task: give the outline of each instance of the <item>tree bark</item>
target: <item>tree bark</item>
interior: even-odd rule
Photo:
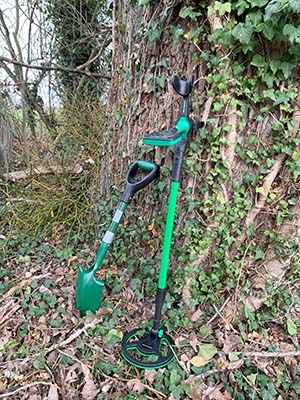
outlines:
[[[5,99],[0,95],[0,171],[2,170],[8,172],[10,163],[12,159],[13,139],[13,132],[11,127],[9,115],[5,101]]]

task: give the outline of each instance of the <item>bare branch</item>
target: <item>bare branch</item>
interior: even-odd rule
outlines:
[[[34,65],[23,62],[22,62],[2,56],[0,56],[0,62],[5,63],[10,63],[15,65],[38,70],[49,71],[60,71],[78,74],[84,75],[92,79],[102,79],[111,80],[110,76],[94,73],[84,70],[79,70],[75,68],[69,68],[58,64],[54,65]]]

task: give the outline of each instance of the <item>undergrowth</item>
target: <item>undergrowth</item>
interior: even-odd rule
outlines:
[[[107,120],[104,107],[101,103],[93,103],[87,98],[83,98],[81,102],[65,104],[63,110],[57,110],[58,128],[52,132],[50,143],[46,144],[45,153],[35,154],[33,145],[31,157],[24,169],[27,175],[24,179],[5,178],[0,181],[1,197],[1,229],[6,232],[29,235],[33,238],[50,236],[61,238],[75,232],[82,233],[85,228],[96,220],[93,208],[97,192],[101,183],[101,177],[98,173],[105,148],[107,127]]]

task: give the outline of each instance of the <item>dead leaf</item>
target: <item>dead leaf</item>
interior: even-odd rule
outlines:
[[[244,361],[243,359],[238,359],[240,360],[233,361],[228,364],[227,369],[230,370],[234,370],[239,368],[243,365]]]
[[[192,315],[190,319],[191,319],[192,322],[196,322],[201,316],[203,313],[201,309],[199,307]]]
[[[250,333],[249,336],[251,339],[261,341],[263,339],[263,335],[255,331],[254,331]]]
[[[263,299],[261,299],[257,297],[253,296],[249,296],[246,300],[245,302],[245,306],[252,312],[254,312],[258,310],[262,307],[263,303]]]
[[[58,400],[59,398],[57,387],[56,385],[52,384],[51,383],[50,388],[48,393],[48,397],[47,400]]]
[[[78,375],[76,369],[77,371],[78,365],[77,363],[77,365],[75,364],[76,365],[70,366],[70,367],[64,380],[65,380],[66,383],[70,383],[74,382],[78,379]]]
[[[210,360],[205,359],[202,357],[198,356],[194,356],[190,361],[191,364],[196,367],[200,367],[205,365],[209,363]]]
[[[2,380],[1,382],[0,380],[0,392],[2,392],[6,390],[7,386],[7,381]]]
[[[227,398],[226,395],[221,392],[219,388],[217,388],[210,394],[209,399],[212,400],[228,400],[228,396]]]
[[[81,367],[84,375],[85,384],[82,390],[82,398],[86,400],[94,400],[99,392],[99,390],[93,380],[89,368],[85,364],[81,363]]]
[[[239,338],[235,333],[231,333],[225,336],[225,342],[223,348],[223,352],[226,354],[228,354],[232,352],[236,349],[240,342]]]
[[[153,219],[151,224],[148,227],[148,231],[151,232],[152,236],[154,237],[158,237],[159,235],[159,233],[155,226],[155,220]]]
[[[107,384],[103,385],[102,390],[101,388],[102,393],[106,393],[104,394],[108,393],[112,386],[110,383],[105,383]]]
[[[3,329],[0,339],[0,351],[2,351],[3,350],[5,345],[10,341],[12,334],[12,332],[6,328]]]
[[[128,389],[133,391],[137,393],[142,393],[144,390],[144,386],[139,379],[135,378],[133,378],[127,382],[127,385]]]
[[[157,373],[157,371],[153,370],[145,370],[145,371],[144,375],[146,380],[151,384],[153,384],[153,383],[155,379],[155,377]]]
[[[182,299],[184,303],[185,307],[187,307],[187,309],[190,309],[190,302],[191,298],[190,287],[192,280],[192,278],[187,276],[185,285],[183,286],[182,293]]]
[[[192,334],[192,336],[190,340],[189,341],[190,344],[194,351],[198,350],[197,349],[198,344],[199,346],[199,341],[196,335],[194,334]]]

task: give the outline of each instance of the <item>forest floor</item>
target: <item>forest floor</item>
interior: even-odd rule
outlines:
[[[12,241],[8,245],[2,236],[2,254],[0,276],[0,399],[56,400],[61,399],[203,399],[214,400],[246,399],[279,400],[300,398],[300,349],[296,325],[288,320],[288,326],[275,318],[258,327],[253,319],[253,327],[243,330],[243,326],[229,317],[228,310],[234,302],[235,291],[228,293],[225,307],[214,307],[215,312],[207,316],[206,321],[200,321],[201,311],[193,315],[193,329],[178,325],[171,333],[175,340],[175,360],[165,368],[158,370],[140,370],[127,364],[120,355],[120,342],[125,331],[150,323],[153,311],[153,299],[145,294],[136,297],[134,290],[127,284],[117,293],[105,291],[103,306],[96,315],[81,318],[74,306],[75,283],[78,265],[87,265],[85,260],[79,258],[70,251],[46,242],[36,244],[28,242]],[[168,312],[164,317],[164,324],[168,318]]]

